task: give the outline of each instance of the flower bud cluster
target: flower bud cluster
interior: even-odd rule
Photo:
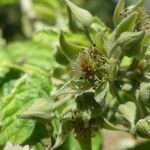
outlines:
[[[94,46],[88,49],[84,49],[84,51],[80,53],[79,54],[75,62],[74,64],[73,62],[73,72],[78,79],[80,80],[84,80],[90,82],[93,89],[97,88],[98,85],[107,80],[108,74],[108,61],[106,57],[99,54],[96,47]]]

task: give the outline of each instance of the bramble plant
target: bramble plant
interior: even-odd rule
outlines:
[[[60,31],[59,42],[55,56],[56,63],[52,62],[48,62],[48,50],[44,56],[41,64],[27,58],[27,63],[17,60],[17,54],[13,55],[11,51],[9,52],[8,62],[11,62],[10,56],[15,60],[15,64],[11,65],[4,62],[0,69],[0,85],[10,79],[9,75],[14,73],[11,78],[15,79],[4,85],[9,87],[9,90],[1,92],[4,97],[0,101],[0,145],[3,147],[7,141],[17,144],[29,145],[34,149],[41,150],[70,149],[93,150],[100,150],[102,145],[101,136],[101,130],[104,129],[126,132],[136,137],[150,139],[150,20],[143,5],[144,1],[139,0],[136,4],[126,7],[124,0],[119,0],[115,10],[113,18],[114,26],[113,30],[106,26],[98,17],[94,16],[89,12],[77,6],[69,0],[63,1],[67,9],[68,15],[68,25],[71,32],[63,30]],[[40,58],[41,53],[36,51],[36,47],[34,53],[30,56]],[[53,77],[49,83],[49,75],[51,68],[53,68]],[[27,48],[35,48],[29,42]],[[43,47],[44,43],[39,46],[40,51]],[[57,37],[50,39],[55,41]],[[9,91],[12,87],[14,91]],[[23,55],[27,52],[24,50]],[[55,34],[54,30],[51,34]],[[50,67],[54,63],[54,67]],[[17,76],[14,74],[18,72]],[[16,82],[15,80],[20,77]]]

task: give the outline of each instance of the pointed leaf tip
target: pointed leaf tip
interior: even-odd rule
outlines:
[[[66,41],[66,39],[65,39],[63,31],[61,31],[60,34],[59,40],[61,49],[67,58],[71,61],[75,60],[80,52],[82,52],[82,50],[84,47],[76,45],[70,42]]]
[[[121,20],[121,14],[124,9],[125,5],[125,4],[124,0],[119,0],[115,9],[113,17],[113,21],[115,25],[116,26]]]

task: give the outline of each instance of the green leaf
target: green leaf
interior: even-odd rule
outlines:
[[[68,150],[81,150],[81,148],[74,134],[70,133],[69,135],[63,144],[58,148],[56,149],[59,150],[65,150],[63,149]],[[97,131],[97,132],[94,133],[92,137],[92,150],[101,150],[102,144],[102,137],[101,133]]]
[[[58,148],[56,149],[59,150],[78,150],[76,149],[81,150],[80,146],[77,140],[73,134],[71,132],[68,137],[66,139],[64,143]]]
[[[77,139],[79,143],[82,150],[92,150],[91,139],[91,135],[89,136],[87,136],[83,138],[83,137],[78,136]]]
[[[108,91],[109,91],[109,84],[107,81],[102,87],[100,84],[100,86],[97,90],[95,94],[95,99],[98,104],[104,103],[102,102],[104,101]]]
[[[31,42],[15,42],[7,45],[5,50],[8,56],[9,56],[9,60],[10,60],[14,63],[21,66],[26,65],[31,65],[38,68],[46,71],[50,71],[54,65],[55,65],[53,56],[51,51],[51,47],[46,45],[46,44],[39,41],[35,42],[33,41],[29,41]]]
[[[20,118],[27,119],[44,120],[47,120],[52,119],[53,115],[54,117],[53,110],[53,105],[51,103],[44,99],[39,99],[35,101],[34,102],[25,112],[24,112],[20,114],[18,114],[19,119]]]
[[[1,86],[7,82],[12,81],[10,80],[14,80],[18,78],[23,74],[23,70],[19,67],[15,65],[8,64],[6,65],[1,65],[0,68],[0,86]]]
[[[69,61],[62,51],[59,46],[57,46],[57,50],[55,54],[55,58],[58,63],[62,65],[68,65],[69,63]]]
[[[142,44],[143,47],[148,47],[150,44],[150,33],[148,33],[148,35],[147,33],[143,39]]]
[[[106,55],[107,57],[108,53],[106,49],[104,44],[106,39],[105,39],[107,35],[107,30],[103,30],[105,31],[101,31],[101,32],[97,34],[96,39],[96,47],[98,48],[98,52],[103,55]]]
[[[99,31],[103,31],[107,29],[107,27],[105,23],[97,16],[94,16],[93,18],[93,22],[91,26],[91,28],[95,30],[97,34],[97,30],[99,33]]]
[[[133,58],[125,56],[126,57],[122,57],[124,58],[122,59],[120,64],[120,68],[129,68],[133,60]]]
[[[112,57],[112,58],[109,59],[109,65],[110,63],[109,70],[109,81],[113,81],[116,76],[117,73],[119,69],[118,64],[118,60],[116,60],[116,59]]]
[[[138,0],[136,4],[135,5],[135,9],[139,7],[143,7],[144,3],[144,0]]]
[[[113,17],[113,21],[116,27],[117,24],[118,26],[118,24],[121,20],[122,19],[121,14],[123,12],[125,5],[125,4],[124,0],[119,0],[115,9]]]
[[[67,42],[62,31],[61,31],[59,39],[60,44],[61,48],[61,49],[67,58],[71,61],[76,59],[78,54],[84,50],[82,50],[84,47],[79,46],[69,42]]]
[[[130,123],[131,127],[134,127],[134,125],[136,117],[137,111],[136,113],[137,109],[136,111],[136,106],[134,102],[129,102],[131,101],[127,102],[124,104],[119,105],[118,110],[118,114],[120,115],[117,116],[116,114],[116,117],[119,117],[119,116],[124,118]]]
[[[143,31],[139,31],[141,32],[126,32],[122,33],[115,43],[114,44],[112,50],[112,51],[116,49],[116,47],[120,46],[122,50],[122,52],[123,52],[129,57],[130,55],[130,57],[135,55],[136,56],[140,54],[141,50],[141,42],[145,34]]]
[[[120,131],[125,131],[126,133],[127,130],[119,128],[120,127],[117,127],[110,122],[105,118],[103,118],[103,122],[102,127],[109,130]]]
[[[119,37],[121,33],[125,32],[129,31],[127,32],[132,32],[134,30],[136,21],[137,19],[137,13],[133,12],[134,13],[131,13],[128,17],[124,18],[116,28],[114,32],[115,32],[115,37],[119,38],[117,37]]]
[[[76,104],[77,111],[78,110],[81,114],[82,115],[83,113],[83,116],[80,116],[87,120],[93,118],[100,116],[101,112],[101,106],[98,104],[97,103],[94,98],[94,93],[90,92],[83,92],[83,93],[77,96],[75,100]]]
[[[42,150],[48,145],[50,145],[51,137],[52,133],[49,133],[48,129],[47,128],[46,124],[45,124],[42,122],[36,122],[34,130],[32,134],[24,143],[25,144],[31,145],[29,146],[36,150]]]
[[[35,126],[35,122],[31,120],[25,120],[19,119],[18,120],[17,115],[21,113],[29,107],[33,102],[34,101],[39,98],[48,98],[48,94],[50,90],[50,84],[48,78],[48,77],[43,74],[24,74],[21,78],[17,80],[10,94],[2,98],[0,102],[0,108],[1,112],[0,117],[0,122],[2,122],[2,126],[0,135],[0,145],[3,145],[6,141],[10,141],[14,143],[21,144],[28,138],[30,137],[33,131]]]
[[[73,128],[73,122],[72,122],[70,117],[67,117],[62,119],[62,123],[60,125],[56,140],[55,141],[55,142],[51,149],[54,150],[61,146],[68,136]]]

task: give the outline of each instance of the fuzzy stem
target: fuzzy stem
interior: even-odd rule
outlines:
[[[113,82],[109,85],[111,85],[111,88],[110,89],[112,94],[116,97],[119,102],[123,101],[122,100],[118,92],[118,88],[117,90],[115,83]]]
[[[70,88],[68,89],[65,88],[67,87],[68,88],[72,83],[73,78],[70,80],[60,88],[57,92],[58,93],[56,93],[52,95],[53,99],[55,99],[61,95],[67,94],[71,94],[75,92],[75,90],[70,90]]]
[[[91,43],[92,44],[94,44],[94,41],[90,34],[88,29],[87,28],[84,32],[86,36]]]
[[[53,98],[54,100],[58,98],[59,96],[73,94],[79,94],[81,92],[73,90],[68,91],[70,90],[59,93],[58,94],[53,96]]]
[[[91,136],[88,136],[84,138],[80,137],[77,137],[77,139],[79,143],[82,150],[92,150],[91,140]]]
[[[56,109],[60,107],[69,101],[73,99],[70,98],[70,100],[68,96],[67,98],[65,98],[54,103],[53,109],[55,110]]]
[[[140,118],[142,119],[146,116],[150,115],[149,114],[148,111],[147,111],[145,106],[143,102],[141,101],[138,100],[140,99],[135,98],[136,101],[135,101],[137,105],[138,110],[139,108]]]

